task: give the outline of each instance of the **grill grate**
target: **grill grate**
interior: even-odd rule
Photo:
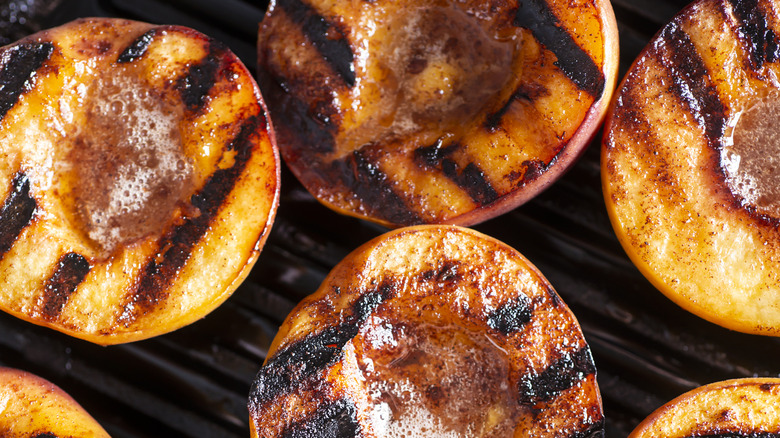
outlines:
[[[281,203],[275,226],[253,272],[232,298],[205,319],[169,335],[128,345],[99,347],[0,314],[0,364],[25,369],[57,383],[83,405],[115,438],[156,436],[177,437],[249,437],[246,400],[250,384],[263,359],[278,325],[299,299],[316,289],[329,270],[351,250],[382,232],[383,228],[330,212],[313,199],[285,169],[283,174]],[[780,375],[780,341],[734,333],[705,322],[685,312],[661,296],[630,263],[613,234],[601,197],[598,144],[593,144],[575,167],[558,183],[526,205],[475,228],[511,244],[537,265],[574,311],[582,325],[596,360],[607,419],[607,437],[625,437],[639,421],[662,403],[690,388],[716,380],[757,375]],[[41,21],[46,28],[80,16],[117,16],[152,22],[188,25],[225,42],[254,71],[256,27],[263,14],[263,3],[238,0],[66,0]],[[684,6],[685,0],[614,0],[621,38],[622,74],[659,27]]]

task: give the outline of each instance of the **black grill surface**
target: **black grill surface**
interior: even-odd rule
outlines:
[[[55,382],[82,404],[114,437],[249,437],[246,401],[250,385],[282,320],[299,300],[316,289],[330,269],[350,251],[385,229],[334,213],[317,203],[285,169],[283,173],[281,203],[275,225],[265,248],[249,278],[226,303],[204,319],[174,333],[146,341],[111,347],[100,347],[0,314],[0,365],[22,368]],[[600,190],[599,145],[595,142],[567,175],[539,197],[508,214],[474,227],[515,247],[539,267],[578,317],[594,353],[607,421],[607,438],[624,437],[646,416],[663,403],[685,391],[719,379],[780,375],[780,345],[776,339],[734,333],[701,320],[676,307],[652,287],[625,256],[609,224]],[[34,7],[35,1],[2,1],[2,20],[21,19],[21,23],[0,27],[7,39],[40,26],[49,27],[83,16],[116,16],[163,24],[179,24],[193,27],[224,42],[254,71],[256,31],[266,3],[241,0],[54,0],[51,7]],[[613,0],[621,38],[621,76],[655,32],[687,3],[683,0]]]

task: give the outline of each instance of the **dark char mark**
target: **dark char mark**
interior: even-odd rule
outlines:
[[[380,305],[394,294],[395,286],[390,283],[383,283],[377,290],[363,293],[353,306],[352,314],[337,326],[330,326],[319,332],[290,345],[276,353],[258,373],[252,385],[250,393],[250,404],[253,409],[259,409],[263,405],[305,383],[318,372],[338,361],[341,357],[344,345],[357,335],[361,326]]]
[[[601,419],[593,423],[584,431],[573,433],[569,438],[605,438],[605,422],[603,418]]]
[[[216,41],[211,41],[209,45],[209,54],[198,63],[191,65],[187,74],[180,78],[177,82],[177,87],[184,103],[189,110],[196,111],[204,105],[209,92],[216,82],[219,74],[223,67],[223,62],[224,56],[227,50],[224,45]]]
[[[25,227],[31,223],[37,209],[37,204],[34,198],[30,196],[30,183],[28,177],[23,173],[17,173],[13,179],[11,192],[0,210],[0,260],[9,251]]]
[[[539,374],[522,376],[519,385],[519,400],[521,404],[531,405],[550,400],[560,393],[568,389],[596,371],[590,350],[587,346],[575,352],[565,355],[557,360],[546,369]]]
[[[408,207],[404,200],[394,190],[389,178],[372,159],[367,152],[359,150],[347,156],[344,160],[334,161],[333,166],[336,175],[341,178],[343,184],[368,206],[376,216],[395,224],[408,225],[423,223],[422,219]]]
[[[71,296],[86,277],[90,270],[90,264],[84,256],[76,253],[69,253],[62,256],[59,261],[56,270],[46,283],[44,290],[44,299],[42,307],[43,315],[46,320],[52,321],[57,319]]]
[[[760,69],[765,63],[777,61],[780,57],[780,43],[777,35],[770,27],[766,16],[759,6],[757,0],[729,0],[735,16],[740,23],[739,32],[749,54],[752,64],[755,69]]]
[[[549,90],[541,84],[535,84],[521,83],[503,106],[496,112],[487,115],[484,125],[483,125],[488,132],[492,133],[496,132],[500,125],[502,119],[512,104],[516,101],[520,101],[533,102],[541,97],[549,95]]]
[[[42,433],[37,435],[33,438],[58,438],[57,436],[51,433]]]
[[[489,314],[487,321],[488,326],[504,335],[508,335],[520,331],[532,318],[533,312],[531,300],[525,296],[518,296],[517,298],[499,307]]]
[[[357,419],[357,411],[353,402],[346,399],[342,399],[335,402],[326,404],[320,407],[304,422],[300,422],[292,425],[282,433],[282,438],[351,438],[360,436],[360,425]]]
[[[489,204],[497,200],[499,196],[486,177],[483,171],[473,162],[462,168],[457,162],[450,157],[462,146],[457,143],[445,146],[440,138],[434,145],[416,149],[414,153],[416,162],[422,166],[437,169],[469,194],[473,201],[480,205]]]
[[[149,46],[156,36],[157,30],[155,29],[151,29],[143,34],[134,41],[121,53],[117,59],[117,63],[127,63],[132,62],[141,57],[145,54]]]
[[[159,254],[151,259],[142,270],[135,290],[126,306],[121,321],[128,325],[166,298],[168,289],[190,256],[192,249],[205,233],[227,197],[234,187],[250,158],[257,133],[263,130],[268,122],[262,114],[246,119],[237,135],[225,150],[237,152],[232,166],[218,170],[211,175],[201,191],[191,196],[191,203],[201,214],[189,218],[182,224],[175,227],[161,238]]]
[[[673,21],[662,30],[656,46],[660,53],[662,63],[669,71],[674,82],[673,90],[683,103],[687,106],[697,122],[702,127],[711,147],[718,148],[725,131],[725,109],[716,89],[710,81],[707,69],[702,59],[699,55],[688,34],[683,31],[677,22]]]
[[[328,21],[309,6],[300,0],[279,0],[277,4],[300,28],[330,66],[344,81],[350,87],[355,86],[354,56],[350,44],[343,31],[335,24]]]
[[[541,0],[519,0],[514,22],[515,26],[529,29],[540,43],[555,54],[557,58],[556,64],[568,78],[572,80],[578,87],[596,99],[603,93],[605,85],[605,78],[603,73],[590,56],[576,43],[572,37],[561,25],[559,21],[545,1]]]
[[[32,88],[36,71],[42,67],[45,61],[49,59],[54,50],[54,45],[50,42],[43,42],[39,43],[29,43],[8,47],[0,56],[0,121],[17,102],[20,96]]]

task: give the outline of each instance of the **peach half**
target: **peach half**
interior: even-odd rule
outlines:
[[[200,319],[230,296],[252,267],[271,227],[279,197],[279,158],[258,86],[244,65],[226,46],[191,29],[115,19],[83,19],[33,35],[0,49],[0,309],[21,318],[101,345],[128,342],[163,334]]]
[[[658,289],[683,308],[706,319],[735,331],[780,336],[780,137],[776,128],[780,125],[780,45],[780,20],[777,1],[726,1],[700,0],[690,5],[661,30],[636,60],[619,87],[606,123],[602,154],[602,173],[605,200],[616,234],[633,262]]]
[[[697,388],[678,397],[659,408],[638,425],[628,438],[653,438],[658,437],[675,438],[698,437],[718,438],[737,437],[774,437],[780,435],[780,378],[742,378],[713,383]]]
[[[0,436],[8,438],[37,437],[68,437],[91,438],[109,438],[108,433],[69,395],[57,386],[42,378],[20,370],[10,368],[0,367]]]
[[[616,81],[618,61],[617,26],[608,0],[456,1],[370,1],[272,0],[260,28],[258,55],[260,84],[274,118],[282,157],[303,185],[322,203],[339,212],[391,226],[431,223],[475,224],[513,209],[549,186],[579,157],[602,121]]]
[[[368,242],[347,256],[330,273],[318,290],[298,305],[283,323],[253,384],[249,401],[252,437],[321,437],[325,438],[378,437],[546,437],[603,436],[604,419],[593,358],[576,319],[543,275],[521,254],[504,243],[469,229],[436,224],[397,229]]]

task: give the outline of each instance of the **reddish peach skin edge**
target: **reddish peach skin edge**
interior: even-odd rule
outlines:
[[[752,378],[739,378],[710,383],[691,390],[680,395],[663,405],[654,411],[641,422],[636,427],[629,435],[628,438],[633,438],[640,436],[653,426],[655,422],[662,418],[679,403],[689,400],[705,393],[732,387],[747,386],[756,386],[764,383],[779,384],[780,379],[763,377],[756,377]]]
[[[569,141],[565,148],[556,156],[552,165],[537,178],[526,185],[522,189],[503,196],[493,203],[452,218],[441,223],[465,226],[474,225],[506,213],[529,201],[554,183],[567,172],[585,151],[590,144],[596,137],[599,129],[604,121],[616,87],[619,64],[619,38],[616,20],[613,9],[609,0],[596,0],[595,4],[600,13],[600,18],[604,40],[604,57],[603,70],[605,78],[605,86],[602,98],[592,104],[585,118]]]

